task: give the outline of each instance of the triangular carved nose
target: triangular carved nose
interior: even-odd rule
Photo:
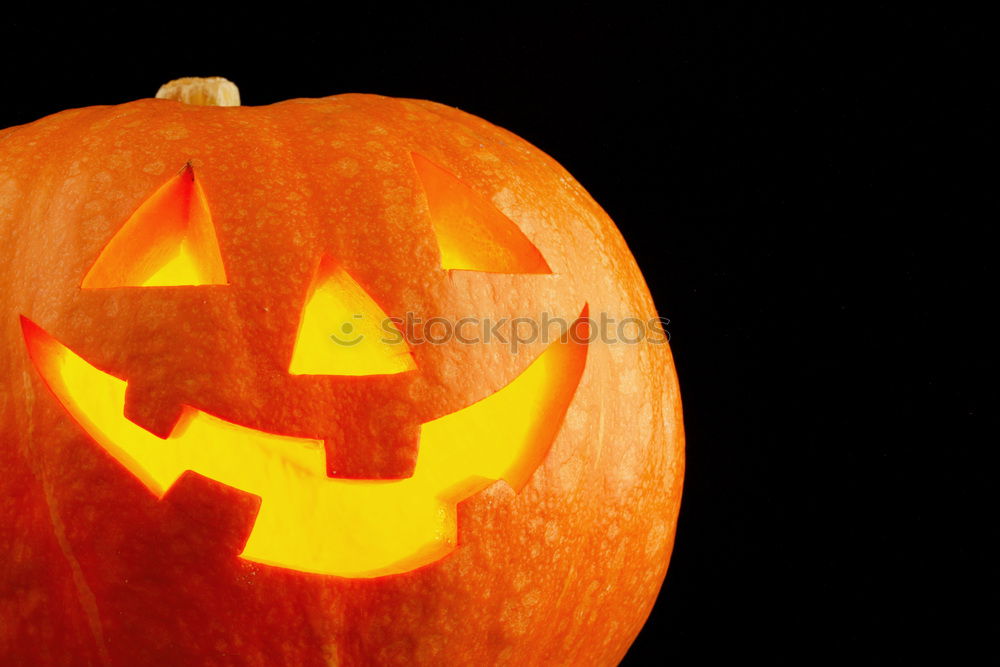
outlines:
[[[347,375],[351,376],[395,374],[416,369],[408,345],[396,327],[369,294],[341,267],[325,256],[316,270],[303,307],[289,368],[290,373],[296,375]]]

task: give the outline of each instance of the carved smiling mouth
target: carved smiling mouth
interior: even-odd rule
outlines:
[[[246,560],[299,571],[347,577],[374,577],[403,572],[440,560],[457,545],[457,504],[502,479],[518,492],[548,453],[582,374],[587,354],[586,335],[552,342],[520,375],[498,391],[470,406],[421,425],[419,456],[412,477],[398,480],[337,479],[326,476],[326,455],[323,441],[272,434],[235,424],[187,405],[167,439],[160,438],[124,417],[127,381],[101,371],[22,315],[22,328],[31,361],[58,400],[88,435],[159,498],[188,470],[262,499],[251,533],[240,556]],[[586,307],[574,327],[586,325]]]

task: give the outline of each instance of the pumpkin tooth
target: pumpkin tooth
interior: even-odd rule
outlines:
[[[133,382],[128,382],[125,396],[124,417],[162,439],[166,439],[174,429],[182,414],[183,407],[171,390],[167,387],[161,386],[150,386],[149,382],[141,384]]]

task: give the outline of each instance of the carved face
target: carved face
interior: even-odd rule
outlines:
[[[419,425],[419,455],[412,475],[395,481],[328,478],[324,440],[263,431],[229,421],[187,404],[164,439],[126,418],[128,379],[102,371],[26,318],[22,318],[25,340],[36,368],[64,407],[88,435],[159,498],[188,470],[261,498],[259,512],[241,557],[248,560],[303,571],[349,577],[370,577],[403,572],[442,558],[457,545],[456,504],[501,479],[520,489],[547,452],[583,370],[587,336],[579,337],[580,320],[573,335],[552,343],[512,382],[477,402]],[[190,164],[142,203],[104,248],[81,282],[81,289],[171,289],[229,285],[208,200]],[[289,375],[356,377],[420,372],[406,341],[376,301],[333,256],[320,256],[302,302],[287,368]],[[425,190],[444,270],[550,274],[541,254],[510,220],[441,168],[419,155],[411,156]]]
[[[262,664],[372,663],[522,664],[555,654],[579,664],[611,664],[621,656],[655,599],[672,541],[682,470],[679,400],[667,345],[608,343],[592,334],[599,317],[650,319],[657,315],[636,265],[608,216],[560,166],[521,139],[470,115],[435,104],[361,94],[259,107],[207,108],[156,100],[67,112],[0,134],[0,230],[11,242],[0,265],[4,395],[0,485],[0,585],[45,601],[0,616],[0,627],[19,628],[14,656],[33,656],[36,624],[53,637],[54,664],[203,664],[223,648]]]

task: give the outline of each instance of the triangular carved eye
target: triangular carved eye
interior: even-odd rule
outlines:
[[[414,152],[412,159],[428,200],[431,221],[438,241],[442,268],[452,270],[467,270],[498,273],[549,274],[551,270],[539,251],[517,226],[491,203],[449,172]]]
[[[128,219],[102,251],[82,282],[82,288],[151,287],[228,284],[210,212],[204,194],[191,167],[187,166],[148,198]]]

